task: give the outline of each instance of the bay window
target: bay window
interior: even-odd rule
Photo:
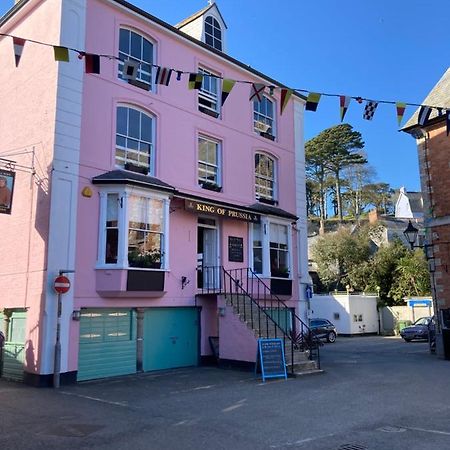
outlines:
[[[289,278],[291,270],[291,249],[292,245],[291,236],[291,225],[286,222],[271,220],[264,216],[259,224],[252,224],[252,268],[255,273],[264,277],[279,278]]]
[[[163,194],[129,187],[115,189],[111,187],[102,189],[100,196],[100,235],[98,251],[98,267],[114,267],[124,269],[128,268],[151,269],[168,269],[168,218],[169,200],[167,196]]]

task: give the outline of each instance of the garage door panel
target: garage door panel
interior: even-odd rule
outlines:
[[[78,371],[77,377],[79,381],[136,373],[136,316],[134,311],[128,309],[116,310],[87,309],[82,311],[80,325],[80,341]]]
[[[144,371],[159,370],[180,367],[194,366],[198,364],[199,346],[198,313],[198,309],[194,308],[154,308],[146,311],[144,318],[144,350],[143,365]]]

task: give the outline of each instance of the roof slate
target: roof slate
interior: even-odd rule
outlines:
[[[422,103],[423,105],[438,106],[450,109],[450,68],[449,68],[427,96]],[[406,131],[411,128],[419,125],[418,122],[418,118],[420,107],[419,107],[408,120],[402,128],[401,131]],[[437,119],[439,118],[437,110],[433,108],[429,118],[429,120]],[[442,119],[445,120],[445,115],[442,115]]]

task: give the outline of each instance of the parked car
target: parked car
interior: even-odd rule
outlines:
[[[407,342],[414,340],[428,340],[429,336],[430,328],[433,324],[433,317],[423,317],[418,319],[410,326],[403,328],[400,332],[401,337]]]
[[[328,320],[319,318],[315,318],[310,320],[310,328],[312,332],[317,337],[321,339],[325,338],[328,342],[333,343],[336,341],[337,333],[335,325]]]

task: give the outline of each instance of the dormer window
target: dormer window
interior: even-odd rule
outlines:
[[[208,16],[205,20],[205,43],[210,46],[217,50],[222,51],[222,30],[218,21],[212,16]]]

